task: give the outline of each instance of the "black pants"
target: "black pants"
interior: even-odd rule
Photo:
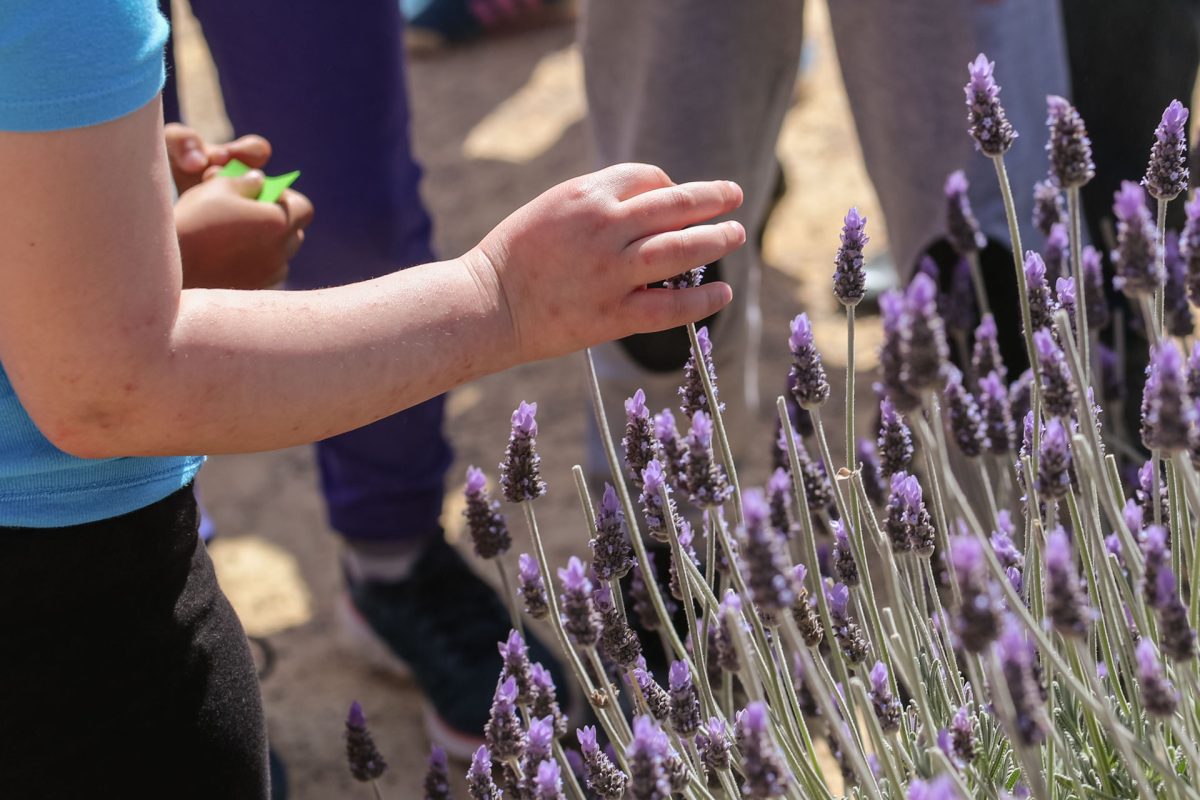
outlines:
[[[250,649],[236,615],[218,587],[209,558],[197,535],[197,511],[190,486],[159,502],[122,517],[61,529],[0,528],[0,798],[123,797],[257,799],[267,797],[266,738],[260,694]]]

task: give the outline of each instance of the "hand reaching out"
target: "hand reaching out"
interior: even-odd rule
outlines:
[[[649,165],[623,164],[564,182],[524,206],[498,225],[465,259],[484,290],[495,293],[508,316],[519,361],[551,357],[630,334],[670,328],[706,317],[727,304],[732,297],[730,286],[717,282],[679,291],[646,286],[722,257],[745,242],[745,230],[735,221],[701,224],[741,206],[742,190],[728,180],[674,184],[661,169]]]

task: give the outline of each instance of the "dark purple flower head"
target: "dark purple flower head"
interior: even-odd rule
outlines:
[[[504,459],[500,465],[500,486],[507,502],[518,503],[533,500],[546,493],[546,485],[540,475],[540,457],[537,452],[535,439],[538,430],[536,420],[537,404],[522,401],[512,416],[512,427]]]
[[[481,745],[474,753],[467,776],[467,783],[468,793],[472,800],[500,800],[502,795],[499,789],[494,782],[492,774],[492,763],[490,754],[486,745]]]
[[[713,421],[704,411],[698,411],[694,414],[687,440],[687,458],[684,479],[691,503],[698,508],[711,508],[722,505],[732,494],[732,489],[722,465],[715,459],[713,449]]]
[[[843,229],[840,236],[841,244],[837,252],[833,282],[835,295],[844,306],[856,306],[865,296],[866,275],[863,266],[863,249],[870,239],[865,233],[866,218],[859,214],[858,210],[852,207],[845,216]]]
[[[1180,239],[1180,254],[1185,266],[1185,279],[1188,298],[1195,304],[1200,304],[1200,195],[1189,200],[1185,206],[1186,220]]]
[[[562,598],[562,620],[563,628],[574,643],[581,647],[594,647],[600,638],[600,620],[592,598],[593,586],[581,561],[573,556],[569,559],[567,568],[558,568],[558,576],[563,585]]]
[[[948,358],[948,347],[943,323],[937,312],[936,302],[937,288],[933,280],[926,275],[916,274],[905,293],[906,309],[902,319],[901,334],[901,353],[903,361],[900,376],[906,390],[917,397],[927,390],[935,390],[941,384],[941,368]]]
[[[567,726],[567,721],[558,703],[552,675],[541,663],[533,662],[530,670],[532,699],[529,710],[532,716],[540,718],[549,717],[554,720],[554,728],[556,737],[560,738],[566,734]]]
[[[889,397],[885,396],[880,402],[880,429],[877,446],[883,476],[890,479],[894,474],[907,471],[911,467],[913,456],[913,445],[911,431]]]
[[[1011,452],[1014,446],[1014,428],[1008,391],[1002,378],[993,370],[979,379],[979,405],[986,431],[988,451],[996,455],[1005,455]]]
[[[624,797],[629,778],[615,766],[607,754],[598,747],[595,726],[583,726],[576,732],[581,747],[584,769],[584,777],[588,788],[602,800],[620,800]]]
[[[1156,601],[1155,608],[1162,651],[1167,658],[1177,662],[1187,662],[1196,656],[1197,632],[1191,627],[1187,610],[1180,598],[1178,582],[1170,565],[1165,563],[1158,571],[1156,578]]]
[[[1069,238],[1066,225],[1060,223],[1054,225],[1046,239],[1043,249],[1044,259],[1047,269],[1048,278],[1056,279],[1070,274],[1069,261]]]
[[[605,583],[593,593],[593,601],[600,614],[601,622],[601,634],[599,642],[600,653],[609,661],[623,669],[630,668],[642,654],[640,641],[629,625],[625,614],[613,604],[611,588]]]
[[[834,537],[834,547],[831,559],[833,574],[836,580],[850,587],[856,587],[861,583],[861,579],[858,566],[844,525],[840,520],[831,521],[831,526]]]
[[[987,437],[987,427],[974,396],[964,388],[961,371],[951,365],[946,368],[946,379],[943,395],[947,411],[947,423],[953,439],[962,454],[968,458],[975,458],[991,447]]]
[[[902,710],[899,700],[895,697],[891,689],[886,665],[881,661],[877,661],[869,673],[870,685],[869,695],[876,716],[884,732],[889,733],[899,729]]]
[[[990,540],[993,551],[1004,568],[1012,568],[1021,569],[1024,565],[1024,556],[1016,546],[1012,538],[1014,527],[1011,521],[1011,515],[1007,509],[1003,509],[998,512],[998,529],[992,532]]]
[[[662,461],[670,482],[677,491],[686,491],[686,474],[688,459],[687,441],[680,436],[673,413],[668,407],[653,417],[653,435],[657,445],[657,457]]]
[[[961,764],[967,764],[974,760],[977,752],[977,743],[974,726],[967,705],[962,705],[956,712],[951,722],[950,733],[951,748],[954,760]]]
[[[845,656],[852,664],[862,663],[870,653],[870,649],[862,630],[856,620],[850,615],[849,604],[850,596],[848,587],[840,582],[826,587],[826,595],[832,619],[835,637]]]
[[[974,333],[974,340],[972,363],[972,371],[976,380],[992,372],[997,372],[1001,380],[1006,379],[1007,371],[999,350],[998,339],[998,332],[995,319],[991,313],[984,315]]]
[[[903,294],[897,290],[889,290],[880,295],[879,302],[884,331],[883,342],[880,349],[881,384],[885,395],[899,411],[908,412],[920,407],[921,400],[907,389],[902,379],[904,364],[902,341],[902,331],[905,327],[906,305]]]
[[[1105,292],[1103,262],[1100,252],[1089,244],[1081,251],[1081,265],[1083,276],[1083,286],[1087,309],[1087,319],[1089,330],[1094,331],[1101,330],[1109,324],[1110,316],[1108,300]]]
[[[1062,223],[1065,218],[1065,211],[1060,186],[1052,179],[1046,179],[1035,184],[1034,191],[1033,224],[1044,236],[1049,236],[1053,225]]]
[[[1045,413],[1049,416],[1070,420],[1075,410],[1077,396],[1065,355],[1054,339],[1049,330],[1036,330],[1033,337],[1041,374],[1042,393]]]
[[[984,54],[980,53],[975,60],[968,65],[969,80],[964,90],[968,109],[968,130],[974,139],[978,150],[990,157],[1002,156],[1010,147],[1017,134],[1008,120],[998,98],[1000,90],[993,77],[994,62],[989,62]]]
[[[1081,588],[1079,575],[1076,569],[1074,553],[1066,533],[1060,526],[1047,533],[1044,556],[1045,562],[1046,612],[1051,623],[1058,632],[1067,637],[1081,638],[1087,634],[1087,627],[1091,614],[1087,604],[1087,599]]]
[[[1030,310],[1030,320],[1033,330],[1048,329],[1053,325],[1053,316],[1057,308],[1048,286],[1046,266],[1040,255],[1033,251],[1026,251],[1024,266]]]
[[[760,799],[780,797],[785,794],[791,781],[791,774],[781,758],[768,726],[767,708],[763,702],[754,702],[736,714],[736,737],[742,752],[742,770],[745,780],[741,787],[742,797]]]
[[[1189,178],[1186,127],[1189,111],[1177,100],[1172,100],[1164,111],[1160,122],[1155,131],[1155,138],[1146,172],[1142,184],[1154,198],[1168,201],[1187,191]]]
[[[928,781],[917,779],[910,783],[907,794],[907,800],[965,800],[959,791],[957,785],[951,777],[945,774],[934,777]]]
[[[534,778],[534,789],[533,800],[565,800],[560,767],[556,761],[548,759],[538,763],[536,774]]]
[[[499,512],[499,502],[492,499],[487,492],[487,480],[482,470],[470,465],[467,470],[466,485],[464,493],[466,502],[463,514],[467,518],[468,528],[476,554],[481,558],[487,559],[502,555],[511,548],[511,540],[505,519]]]
[[[627,474],[636,486],[641,487],[641,474],[650,460],[655,459],[657,452],[657,443],[652,430],[649,412],[646,406],[644,390],[638,388],[633,395],[625,400],[626,422],[622,443]]]
[[[1142,637],[1136,647],[1137,673],[1137,686],[1141,689],[1142,703],[1148,714],[1158,717],[1169,717],[1174,714],[1178,704],[1179,694],[1166,676],[1154,645],[1149,637]]]
[[[1046,148],[1049,155],[1050,173],[1062,188],[1071,188],[1085,185],[1095,176],[1095,169],[1090,141],[1084,123],[1077,110],[1064,98],[1051,94],[1047,99],[1049,138]]]
[[[530,670],[531,666],[525,641],[519,632],[515,630],[510,630],[507,640],[498,644],[498,650],[503,661],[502,678],[512,678],[516,681],[519,702],[526,705],[531,699],[531,685]]]
[[[670,702],[669,721],[671,729],[681,737],[690,739],[701,727],[701,711],[698,691],[692,681],[689,665],[686,661],[676,661],[671,664],[669,675],[669,690]]]
[[[730,768],[730,761],[729,752],[732,745],[726,723],[719,717],[714,716],[709,718],[697,734],[695,740],[701,760],[711,773],[717,773],[722,772]]]
[[[1187,337],[1194,332],[1195,326],[1187,292],[1187,265],[1181,254],[1179,234],[1171,229],[1165,232],[1164,251],[1164,263],[1166,274],[1165,295],[1165,330],[1170,336]]]
[[[935,533],[930,516],[924,504],[922,489],[916,477],[904,472],[894,473],[891,479],[890,495],[886,510],[885,530],[891,542],[893,553],[900,555],[911,552],[923,557],[931,556],[934,549]]]
[[[1148,296],[1165,284],[1165,275],[1159,261],[1156,225],[1146,204],[1144,191],[1138,184],[1125,180],[1115,195],[1113,211],[1117,221],[1117,246],[1112,256],[1117,276],[1114,280],[1114,286],[1130,297]]]
[[[697,362],[697,355],[693,349],[684,367],[683,381],[678,390],[681,412],[686,419],[691,419],[697,410],[710,411],[701,376],[701,367]],[[719,398],[712,344],[707,327],[701,327],[696,330],[700,353],[700,362],[706,370],[711,381],[714,395],[717,400],[718,410],[724,410],[724,404],[720,402]]]
[[[790,609],[795,600],[796,588],[787,569],[788,561],[784,547],[785,541],[778,537],[768,524],[770,509],[761,490],[749,489],[743,492],[744,525],[739,530],[739,548],[745,568],[746,578],[752,598],[761,613],[770,618],[780,611]]]
[[[968,195],[969,185],[964,172],[957,169],[947,177],[943,188],[947,203],[946,222],[948,239],[957,252],[963,256],[980,251],[986,244],[986,239],[972,210]]]
[[[1037,476],[1037,491],[1040,498],[1046,502],[1061,500],[1071,491],[1071,455],[1069,439],[1066,428],[1058,417],[1051,419],[1044,427],[1041,440]]]
[[[532,619],[543,619],[549,614],[549,607],[544,585],[536,559],[525,553],[519,555],[519,582],[518,591],[524,602],[525,611]]]
[[[1182,353],[1173,339],[1168,338],[1152,348],[1144,390],[1142,406],[1141,437],[1144,446],[1150,449],[1158,449],[1169,453],[1187,449],[1190,430],[1194,422],[1194,407],[1187,397],[1187,387]]]
[[[792,492],[793,488],[789,471],[782,467],[775,469],[768,481],[766,490],[770,512],[770,525],[777,534],[785,538],[791,538],[793,534],[793,523],[791,513]]]
[[[554,722],[553,717],[548,716],[541,718],[531,718],[527,731],[527,742],[526,759],[535,762],[550,756],[554,738]]]
[[[495,758],[502,760],[519,759],[524,753],[527,741],[526,734],[516,710],[517,692],[516,680],[510,677],[498,685],[494,697],[489,720],[485,728],[485,735],[489,749]]]
[[[345,725],[346,729],[345,733],[347,760],[352,775],[357,781],[366,782],[379,778],[385,772],[387,765],[381,754],[377,750],[367,726],[366,716],[359,701],[354,701],[349,710]]]
[[[596,514],[596,527],[595,536],[588,542],[593,555],[592,564],[598,579],[605,581],[622,578],[632,569],[634,561],[633,553],[626,526],[625,518],[615,491],[611,484],[606,483],[601,502]]]
[[[701,285],[707,266],[700,266],[686,271],[664,281],[664,287],[671,289],[678,289],[693,288]]]
[[[997,652],[1000,662],[1004,685],[1011,697],[1015,716],[1014,722],[1018,739],[1025,745],[1038,745],[1046,738],[1045,719],[1040,690],[1035,675],[1035,652],[1015,618],[1008,614],[1002,631],[997,642]]]
[[[671,787],[665,764],[670,746],[667,736],[652,718],[644,716],[634,718],[632,739],[626,750],[626,756],[630,771],[629,793],[631,797],[640,800],[669,800]]]
[[[826,401],[830,394],[830,388],[820,356],[814,344],[812,326],[806,313],[801,313],[792,320],[790,327],[789,345],[793,358],[790,374],[790,384],[793,398],[802,409],[810,410],[818,407]]]
[[[954,620],[954,629],[964,649],[972,653],[982,652],[999,634],[1002,605],[995,586],[988,577],[982,545],[973,536],[954,536],[950,543],[950,558],[962,603]]]

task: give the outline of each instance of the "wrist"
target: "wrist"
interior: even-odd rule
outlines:
[[[492,351],[498,371],[529,360],[516,320],[508,293],[501,279],[496,257],[480,244],[456,260],[476,291],[480,311],[491,324],[487,326],[491,334],[486,349]]]

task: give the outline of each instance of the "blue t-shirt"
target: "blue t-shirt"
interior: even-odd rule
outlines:
[[[154,0],[0,0],[0,131],[34,132],[75,128],[103,123],[131,113],[152,100],[161,89],[165,78],[163,51],[169,29]],[[0,526],[62,527],[123,515],[163,498],[190,482],[203,461],[201,457],[83,459],[61,452],[44,437],[27,414],[0,363]],[[0,191],[20,191],[0,184]]]

